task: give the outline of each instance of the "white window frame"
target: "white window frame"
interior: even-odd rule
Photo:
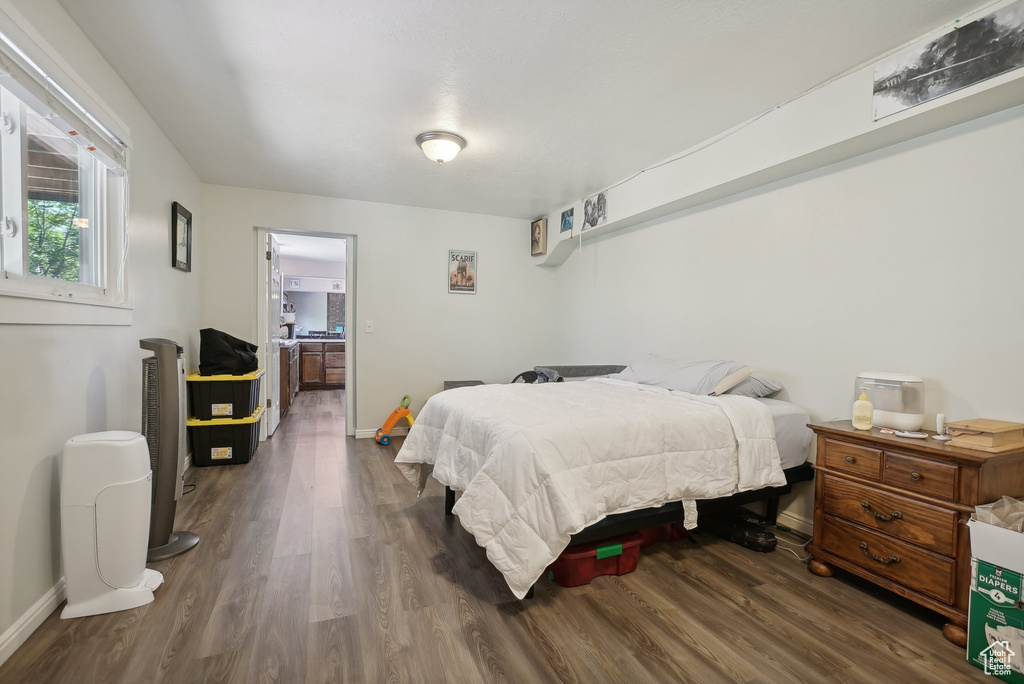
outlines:
[[[132,321],[128,267],[128,151],[131,143],[125,126],[111,116],[52,56],[52,50],[43,49],[0,9],[0,197],[0,323],[49,324],[130,325]],[[91,251],[80,246],[81,266],[96,266],[98,285],[71,282],[29,274],[27,172],[25,112],[26,107],[52,121],[60,131],[74,131],[72,138],[83,149],[80,158],[92,160],[93,184],[81,184],[80,189],[90,194],[79,198],[83,208],[92,205],[90,230],[102,231],[102,248]]]

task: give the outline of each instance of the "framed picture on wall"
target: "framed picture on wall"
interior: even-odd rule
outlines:
[[[547,229],[547,218],[542,218],[536,220],[531,223],[531,256],[546,255]]]
[[[173,267],[186,272],[191,272],[192,215],[190,212],[177,202],[172,202],[172,258],[171,262]]]
[[[607,191],[603,191],[589,198],[584,201],[584,210],[582,232],[606,223],[607,219]]]
[[[560,232],[572,231],[574,220],[574,208],[571,207],[561,213],[561,221]]]
[[[477,286],[477,253],[472,251],[454,250],[449,250],[448,270],[449,270],[448,292],[459,294],[475,294]]]

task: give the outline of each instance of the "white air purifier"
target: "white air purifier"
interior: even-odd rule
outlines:
[[[140,433],[126,431],[112,431],[76,436],[66,443],[60,465],[60,489],[62,545],[67,603],[60,618],[73,618],[131,609],[152,602],[153,590],[163,583],[163,574],[145,567],[149,534],[152,476],[147,442]]]

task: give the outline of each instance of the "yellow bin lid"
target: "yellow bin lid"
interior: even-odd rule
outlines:
[[[189,375],[185,378],[189,382],[228,381],[243,381],[254,380],[264,375],[265,369],[260,368],[253,372],[241,375],[222,375],[202,376],[197,372]]]
[[[220,418],[205,421],[194,418],[190,418],[186,421],[186,425],[190,427],[205,427],[231,425],[251,424],[257,422],[261,417],[264,407],[263,405],[259,405],[252,415],[247,417],[238,419]]]

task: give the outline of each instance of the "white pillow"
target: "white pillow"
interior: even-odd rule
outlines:
[[[782,389],[782,385],[771,379],[756,374],[752,374],[727,392],[731,394],[756,398],[770,396],[778,392]]]
[[[728,375],[718,382],[709,394],[712,396],[719,396],[729,391],[748,378],[752,374],[752,370],[750,366],[745,366]]]
[[[751,374],[750,367],[734,361],[712,360],[689,362],[650,355],[644,359],[632,363],[615,377],[622,380],[658,386],[699,395],[722,394],[741,382]]]

